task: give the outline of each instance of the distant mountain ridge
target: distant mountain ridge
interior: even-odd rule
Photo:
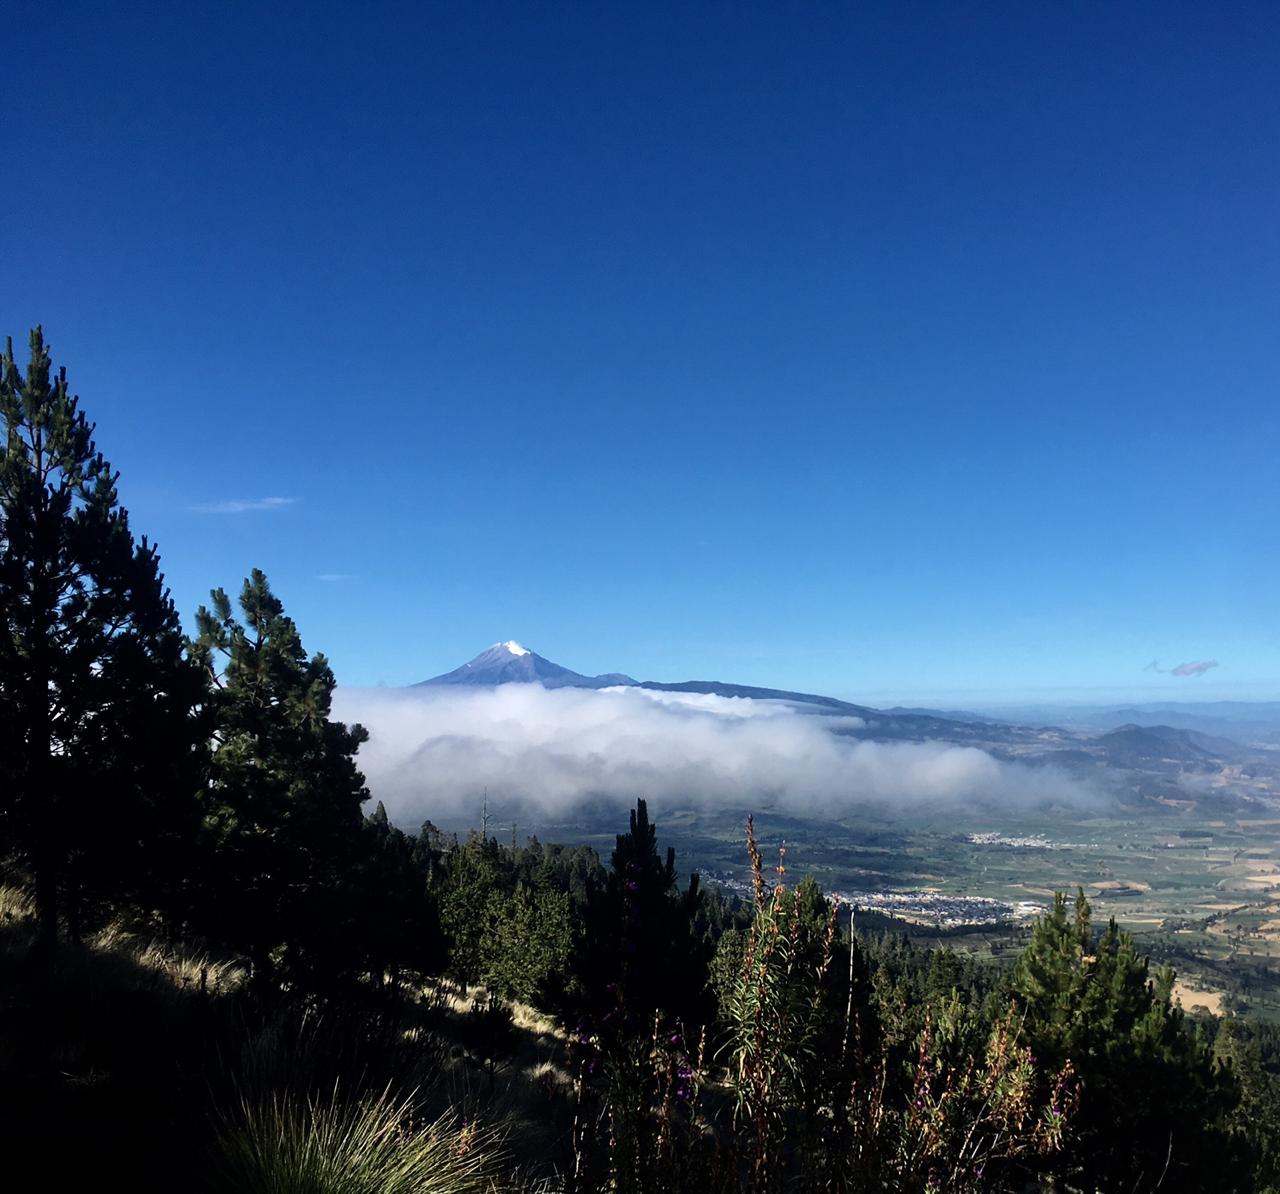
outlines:
[[[993,708],[988,715],[990,720],[1001,720],[1026,725],[1051,725],[1077,732],[1097,734],[1119,729],[1128,725],[1161,726],[1199,732],[1210,736],[1247,744],[1280,746],[1280,701],[1170,701],[1142,704],[1102,705],[1012,705]]]
[[[687,681],[683,682],[631,681],[634,686],[655,691],[678,692],[764,700],[779,700],[816,706],[836,712],[860,716],[875,714],[876,710],[827,696],[714,681]]]
[[[1112,763],[1143,765],[1161,761],[1189,764],[1203,764],[1216,760],[1233,761],[1248,754],[1239,744],[1227,739],[1165,725],[1143,726],[1136,724],[1126,724],[1095,739]]]

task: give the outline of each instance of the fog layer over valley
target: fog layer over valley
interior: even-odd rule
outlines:
[[[338,689],[334,716],[366,725],[371,737],[358,756],[374,798],[382,800],[393,820],[412,825],[426,817],[446,818],[474,811],[483,788],[493,800],[549,818],[571,816],[577,807],[603,801],[626,805],[641,795],[657,806],[773,807],[798,813],[837,812],[856,805],[957,804],[1012,806],[1100,801],[1100,790],[1055,768],[1003,760],[975,747],[939,742],[874,741],[862,717],[825,714],[785,701],[620,687],[546,689],[536,683],[508,683],[492,688]]]

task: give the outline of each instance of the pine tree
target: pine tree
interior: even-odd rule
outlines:
[[[713,946],[693,932],[704,897],[695,873],[684,892],[678,888],[674,848],[659,855],[655,827],[649,820],[646,803],[642,798],[631,812],[629,832],[617,835],[606,887],[593,891],[585,909],[583,934],[576,946],[570,966],[576,1001],[592,1022],[608,1023],[613,1033],[644,1031],[657,1011],[692,1032],[709,1019],[714,1009],[707,976]]]
[[[485,930],[482,980],[488,988],[508,998],[536,1004],[544,1001],[544,985],[562,975],[567,964],[572,938],[570,903],[566,893],[545,890],[534,892],[519,882],[511,893],[492,892],[484,908]]]
[[[194,831],[194,770],[201,733],[191,711],[199,702],[200,676],[185,660],[179,619],[159,571],[158,553],[144,538],[136,545],[116,490],[118,476],[94,445],[94,430],[69,390],[64,368],[55,373],[39,326],[30,335],[30,358],[24,375],[19,372],[10,340],[0,361],[0,409],[5,425],[4,453],[0,463],[0,833],[30,874],[39,920],[38,943],[47,954],[55,946],[63,913],[74,937],[85,914],[105,903],[135,899],[162,901],[160,866],[178,856],[175,844]]]
[[[1243,1176],[1238,1155],[1226,1129],[1227,1115],[1239,1094],[1232,1074],[1216,1066],[1205,1042],[1185,1025],[1182,1011],[1171,1002],[1174,974],[1168,967],[1151,974],[1149,959],[1139,955],[1131,935],[1119,929],[1113,917],[1097,937],[1091,926],[1091,908],[1080,890],[1073,918],[1067,915],[1065,897],[1059,893],[1050,912],[1039,920],[1014,973],[1013,985],[1026,1039],[1041,1062],[1053,1070],[1069,1060],[1082,1083],[1080,1114],[1074,1128],[1078,1174],[1099,1190],[1163,1189],[1167,1190],[1236,1189]]]
[[[1085,970],[1081,959],[1088,955],[1091,942],[1090,910],[1081,888],[1075,903],[1074,916],[1068,916],[1065,893],[1057,892],[1051,910],[1037,921],[1030,941],[1018,961],[1014,982],[1023,1004],[1027,1032],[1035,1037],[1043,1049],[1052,1045],[1057,1063],[1065,1061],[1072,1046]]]
[[[330,719],[335,678],[324,655],[306,656],[299,633],[259,569],[245,581],[239,599],[243,625],[233,616],[228,595],[221,589],[212,592],[212,608],[200,607],[192,650],[214,684],[213,707],[217,726],[209,792],[210,863],[205,875],[204,921],[209,935],[250,955],[259,983],[277,969],[293,980],[311,982],[352,969],[357,936],[350,880],[368,851],[360,805],[369,797],[354,757],[368,732]]]
[[[446,874],[440,888],[440,920],[449,945],[449,972],[461,985],[464,991],[472,984],[483,980],[485,968],[489,922],[486,912],[492,897],[504,894],[504,879],[501,852],[495,840],[473,833],[465,843],[455,844],[446,855]]]

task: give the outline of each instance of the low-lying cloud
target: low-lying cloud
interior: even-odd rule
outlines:
[[[371,735],[358,757],[374,798],[383,800],[392,819],[410,826],[427,817],[448,818],[475,813],[485,788],[491,802],[554,820],[588,804],[627,804],[642,796],[658,807],[778,808],[797,813],[835,812],[860,804],[900,805],[925,803],[1030,804],[1091,798],[1088,789],[1056,769],[1003,761],[982,750],[940,742],[881,742],[834,732],[866,730],[861,718],[818,715],[786,702],[628,688],[547,690],[536,684],[507,684],[494,689],[447,688],[408,690],[338,689],[334,715],[366,725]]]

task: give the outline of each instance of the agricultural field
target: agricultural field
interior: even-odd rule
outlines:
[[[1235,1012],[1280,1021],[1280,819],[1249,808],[1247,815],[1146,801],[1098,815],[943,811],[912,816],[860,809],[857,816],[835,822],[756,812],[756,833],[768,865],[783,865],[787,883],[808,875],[858,909],[863,926],[895,928],[930,942],[1007,960],[1020,948],[1033,918],[1051,902],[1055,891],[1085,890],[1098,924],[1113,916],[1157,962],[1173,964],[1179,976],[1178,993],[1187,1011]],[[676,845],[679,869],[742,895],[746,892],[745,812],[669,810],[657,817],[661,842]],[[547,838],[591,843],[607,861],[617,826],[612,822],[538,827]]]

